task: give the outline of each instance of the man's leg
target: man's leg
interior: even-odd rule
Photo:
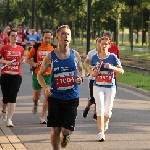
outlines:
[[[46,124],[46,122],[45,118],[48,108],[48,97],[46,93],[44,91],[44,99],[42,108],[42,112],[40,120],[41,125],[42,124]],[[49,87],[51,83],[51,76],[49,75],[45,75],[44,78],[45,82]]]
[[[90,94],[90,98],[88,100],[87,106],[85,108],[83,112],[83,117],[86,118],[88,114],[88,112],[90,109],[91,105],[95,103],[95,100],[93,96],[93,84],[94,80],[90,80],[89,84]],[[93,116],[94,116],[94,115],[93,114]]]
[[[46,124],[47,123],[45,119],[46,114],[48,109],[48,97],[44,92],[44,98],[43,102],[42,111],[40,119],[40,124]]]
[[[75,98],[75,99],[65,101],[67,100],[65,100],[61,103],[63,103],[62,108],[62,130],[61,145],[62,148],[66,148],[70,141],[70,136],[75,129],[75,121],[77,117],[77,108],[79,104],[79,98]]]
[[[96,102],[95,104],[94,111],[93,118],[96,122],[97,119],[96,110]]]
[[[32,77],[32,81],[33,95],[33,99],[32,97],[33,101],[33,109],[32,110],[33,114],[36,114],[38,110],[37,111],[38,106],[38,102],[41,96],[41,87],[39,83],[38,82],[37,78],[37,74],[33,74]]]
[[[66,148],[70,141],[70,135],[74,132],[70,131],[72,130],[66,129],[62,127],[61,132],[62,130],[61,142],[61,146],[62,148]]]
[[[61,127],[52,127],[51,130],[51,144],[53,148],[53,150],[60,150],[60,137]]]
[[[38,102],[41,96],[41,89],[39,90],[33,90],[33,109],[32,110],[33,114],[36,114],[38,111],[38,103],[40,102]]]

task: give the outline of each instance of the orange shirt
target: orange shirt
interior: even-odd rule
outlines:
[[[36,51],[33,46],[28,53],[27,58],[29,58],[29,59],[34,57],[36,54],[36,63],[42,63],[44,58],[45,58],[45,57],[50,51],[54,50],[54,47],[49,44],[50,45],[45,45],[42,41],[40,46],[39,46],[37,51]],[[48,75],[51,74],[50,66],[47,71],[46,71],[44,75]],[[34,71],[34,73],[36,73],[37,74],[40,69],[40,67],[36,67]]]

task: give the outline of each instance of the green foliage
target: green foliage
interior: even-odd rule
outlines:
[[[126,72],[122,75],[123,74],[118,74],[117,77],[117,81],[125,84],[130,85],[137,88],[142,88],[142,89],[150,91],[150,83],[149,85],[150,81],[150,76],[146,75],[145,75],[134,73],[129,72],[125,71]]]
[[[143,26],[147,31],[147,25],[146,21],[148,20],[148,10],[150,7],[150,0],[92,0],[91,9],[92,7],[91,16],[92,19],[91,24],[91,30],[93,38],[95,38],[96,34],[99,34],[105,30],[109,30],[114,31],[115,27],[114,22],[118,19],[123,19],[123,27],[130,28],[130,7],[133,6],[134,11],[134,28],[142,28],[141,16],[143,10]],[[42,28],[46,28],[46,27],[55,29],[61,24],[67,24],[72,25],[73,21],[75,24],[75,32],[76,36],[80,37],[87,36],[82,34],[87,28],[87,0],[78,0],[80,1],[72,0],[35,0],[35,26]],[[25,21],[27,26],[30,26],[31,22],[32,10],[32,0],[10,0],[10,12],[9,12],[11,24],[15,24],[19,22]],[[1,6],[0,13],[0,22],[5,24],[7,17],[7,2]]]

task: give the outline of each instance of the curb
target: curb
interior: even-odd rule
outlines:
[[[146,96],[150,97],[150,91],[144,90],[140,88],[136,88],[129,85],[123,84],[124,83],[117,82],[118,87],[125,88],[129,90],[131,90],[135,92],[140,93]]]

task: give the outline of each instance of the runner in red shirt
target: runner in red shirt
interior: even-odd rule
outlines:
[[[25,50],[26,40],[26,34],[24,32],[22,25],[18,25],[18,33],[17,31],[18,36],[17,45],[19,45],[23,47]]]
[[[8,26],[4,29],[3,33],[0,34],[0,49],[3,45],[7,45],[8,43],[8,34],[7,34],[10,29],[10,27]],[[1,75],[0,77],[0,86],[1,84]],[[1,55],[0,57],[1,59]]]
[[[17,32],[16,30],[12,30],[8,32],[9,44],[7,45],[3,45],[1,49],[0,50],[0,56],[3,57],[3,60],[0,59],[0,64],[4,64],[3,65],[1,68],[1,88],[3,96],[2,116],[3,121],[6,121],[6,126],[9,127],[13,127],[12,118],[15,108],[16,104],[16,100],[17,94],[19,90],[20,86],[22,82],[22,72],[21,65],[24,61],[24,50],[22,46],[16,45],[17,39]],[[6,106],[8,106],[8,113],[6,113]]]
[[[7,45],[8,43],[8,34],[7,34],[9,30],[10,32],[10,27],[8,25],[4,30],[2,34],[1,35],[2,45]]]

